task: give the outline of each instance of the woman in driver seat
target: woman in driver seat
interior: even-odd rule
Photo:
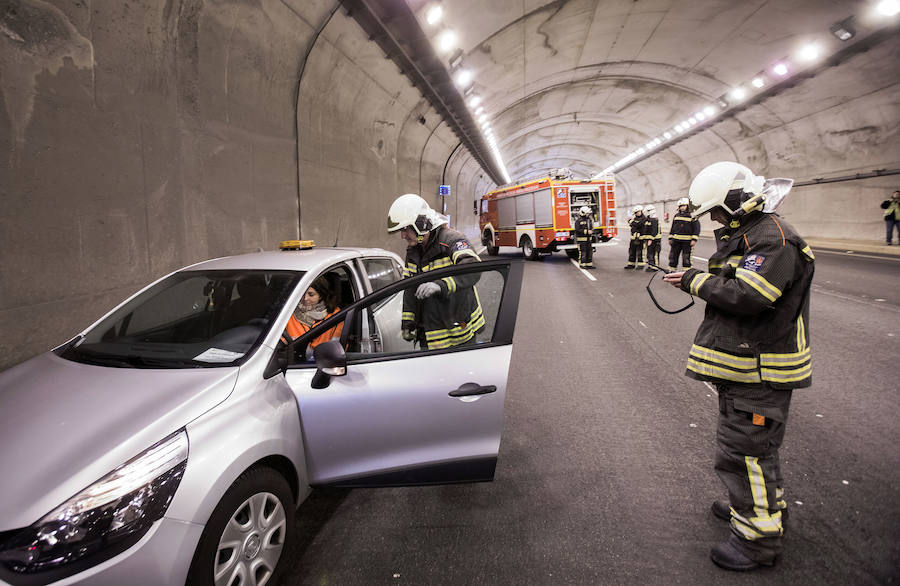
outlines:
[[[313,327],[322,321],[341,310],[337,305],[337,296],[325,276],[319,276],[306,291],[300,303],[295,310],[288,323],[285,331],[292,338],[296,338],[307,332]],[[324,332],[309,343],[308,350],[323,342],[339,338],[343,327],[343,321]]]

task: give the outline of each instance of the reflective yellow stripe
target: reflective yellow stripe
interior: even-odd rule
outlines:
[[[674,234],[670,234],[669,237],[676,240],[692,240],[694,236],[690,235]]]
[[[802,253],[810,259],[808,260],[814,260],[815,258],[810,246],[806,245],[801,251]]]
[[[401,319],[405,321],[414,321],[415,319],[415,313],[413,312],[403,312],[402,315]]]
[[[471,249],[465,249],[460,251],[454,252],[451,257],[453,263],[457,263],[460,256],[471,256],[480,261],[481,260],[477,253]]]
[[[688,358],[687,369],[702,375],[720,379],[738,382],[756,383],[760,381],[759,373],[755,371],[751,372],[738,372],[697,361],[692,358]]]
[[[811,376],[811,363],[796,369],[782,369],[776,370],[768,368],[761,368],[762,379],[771,382],[779,382],[783,383],[801,381]]]
[[[805,329],[805,326],[802,315],[799,315],[797,321],[797,346],[798,350],[802,350],[807,348]]]
[[[707,279],[711,278],[712,275],[709,273],[701,273],[693,278],[690,285],[690,293],[693,295],[699,295],[700,288],[704,284]]]
[[[770,283],[757,273],[739,267],[736,272],[736,277],[750,285],[765,298],[773,302],[777,300],[782,294],[781,290]]]
[[[711,259],[708,262],[708,266],[710,271],[721,269],[724,263],[721,261],[715,260],[717,261],[715,261]]]
[[[764,366],[794,366],[810,360],[810,348],[792,353],[760,353],[760,363]]]
[[[470,339],[475,335],[475,332],[485,325],[485,322],[480,305],[472,315],[472,320],[468,322],[465,326],[459,326],[449,329],[434,330],[426,332],[426,338],[429,349],[439,349],[457,345]]]
[[[444,258],[437,259],[422,268],[422,272],[425,272],[449,266],[453,264],[449,258],[443,257]]]
[[[441,279],[444,281],[447,286],[447,290],[448,294],[453,293],[457,290],[457,286],[454,277],[446,277]]]
[[[757,368],[757,362],[755,357],[749,357],[734,355],[693,344],[689,355],[709,361],[718,363],[727,366],[747,370]]]
[[[732,255],[734,256],[730,256],[727,260],[727,264],[733,267],[737,267],[740,263],[743,257],[740,255]]]

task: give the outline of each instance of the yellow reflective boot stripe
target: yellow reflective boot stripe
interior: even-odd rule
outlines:
[[[692,280],[690,284],[690,293],[693,295],[699,295],[699,290],[706,280],[713,276],[709,273],[702,273],[695,276]]]
[[[782,295],[782,291],[773,285],[757,273],[739,267],[736,272],[736,277],[741,280],[747,283],[764,297],[773,302],[777,300]]]

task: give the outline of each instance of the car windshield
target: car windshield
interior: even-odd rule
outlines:
[[[173,274],[140,294],[104,319],[80,338],[61,349],[60,356],[73,361],[117,367],[144,368],[188,368],[226,366],[241,364],[261,342],[303,274],[295,271],[217,270],[213,271],[184,271]]]

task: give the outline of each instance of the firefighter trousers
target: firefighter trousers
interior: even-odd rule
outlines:
[[[691,256],[692,252],[691,241],[687,240],[675,240],[670,244],[669,263],[669,269],[676,269],[678,266],[678,262],[679,254],[682,258],[682,266],[686,269],[692,267]]]
[[[579,266],[583,268],[593,268],[592,257],[593,250],[590,236],[578,236],[576,239],[578,245],[579,255]]]
[[[626,266],[633,267],[635,266],[643,268],[645,264],[643,258],[644,244],[643,240],[635,239],[630,241],[629,250],[628,262]]]
[[[792,391],[774,389],[765,382],[758,385],[716,385],[719,397],[719,409],[715,471],[728,490],[732,514],[730,522],[732,533],[738,538],[743,555],[757,562],[771,562],[781,552],[783,531],[782,512],[787,506],[783,496],[783,478],[780,467],[779,452],[785,431]]]
[[[659,266],[659,256],[661,248],[661,242],[657,239],[652,239],[647,244],[647,263],[655,266]]]

